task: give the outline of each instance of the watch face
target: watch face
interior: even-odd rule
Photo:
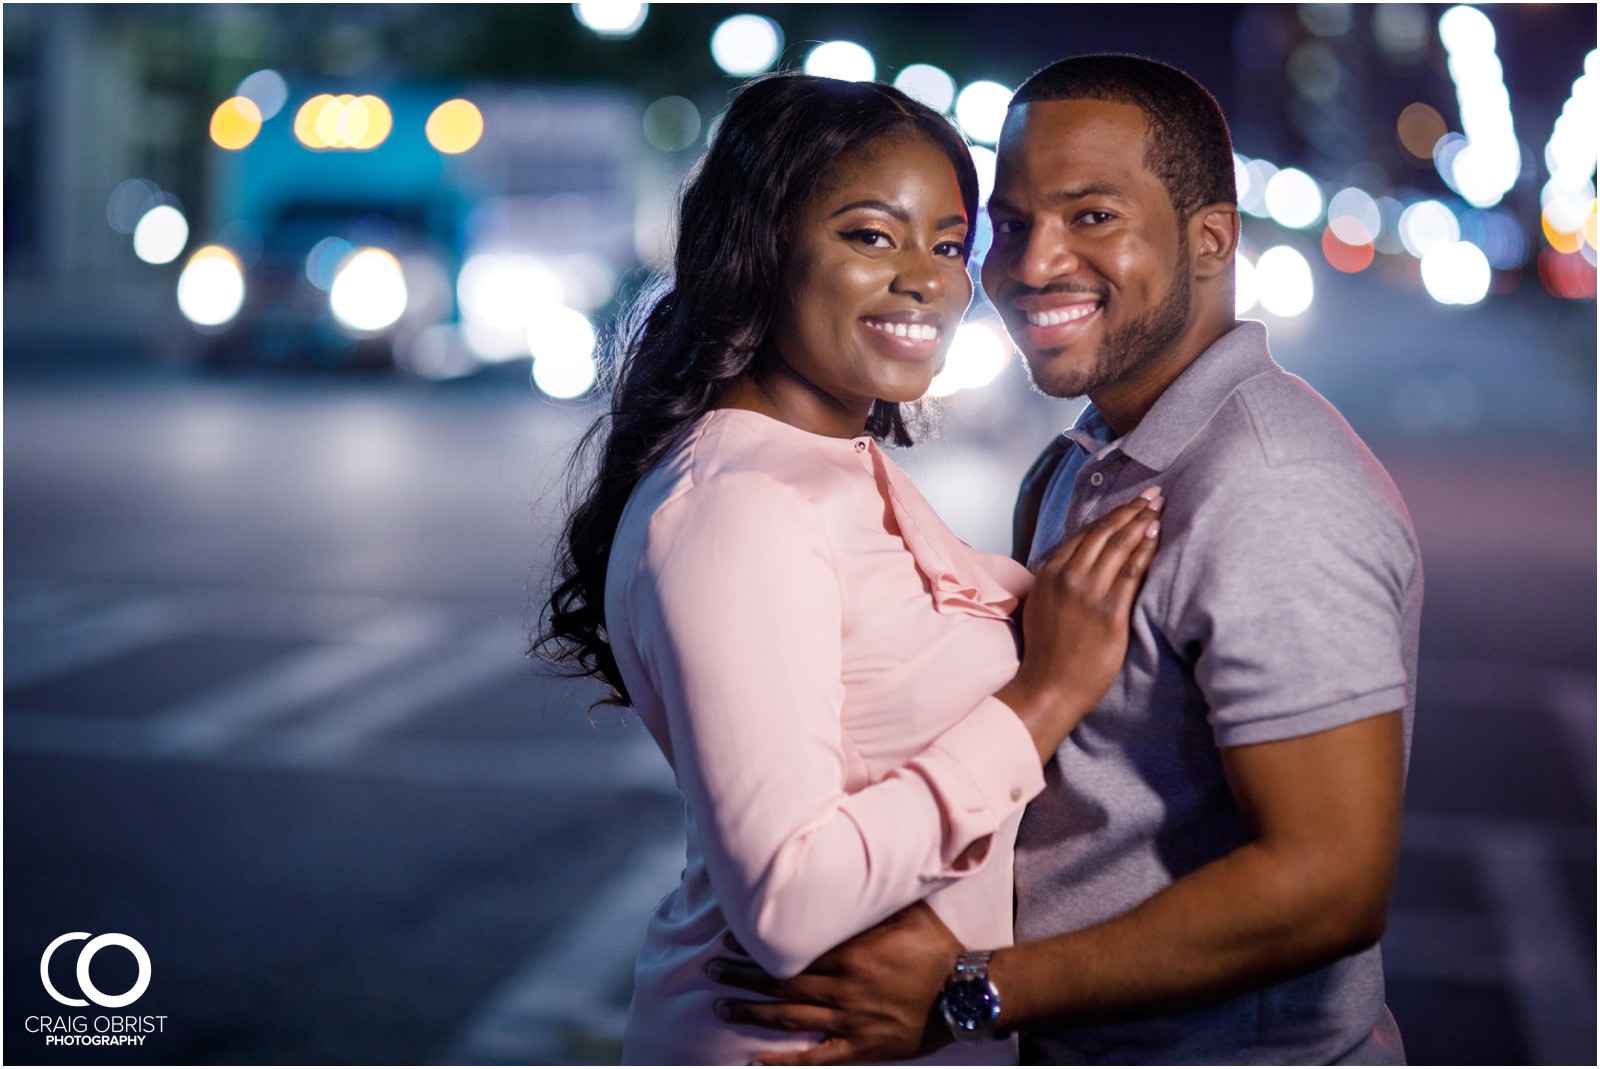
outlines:
[[[955,1031],[969,1034],[986,1033],[1000,1013],[999,1001],[990,983],[986,979],[954,980],[945,986],[943,997],[943,1010],[949,1024]]]

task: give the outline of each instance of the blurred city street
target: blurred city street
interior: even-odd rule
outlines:
[[[778,67],[893,81],[959,122],[987,181],[1004,102],[1029,71],[1067,51],[1134,50],[1184,66],[1215,91],[1232,125],[1244,223],[1239,310],[1267,323],[1276,360],[1328,396],[1384,462],[1407,501],[1422,547],[1427,589],[1401,866],[1384,947],[1388,999],[1414,1064],[1593,1064],[1596,1044],[1596,381],[1594,128],[1600,97],[1591,5],[1461,7],[1389,5],[938,5],[603,5],[8,5],[5,10],[4,575],[4,1061],[9,1064],[615,1064],[644,922],[683,866],[682,804],[666,762],[634,718],[527,656],[567,500],[567,458],[603,402],[593,392],[614,320],[670,247],[673,197],[739,79]],[[937,433],[897,458],[961,538],[1004,553],[1020,474],[1080,406],[1037,396],[981,296],[951,348]],[[49,1044],[76,1017],[123,1044]],[[94,953],[70,940],[120,932],[143,948]]]

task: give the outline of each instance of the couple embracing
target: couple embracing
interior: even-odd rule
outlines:
[[[742,87],[682,195],[673,273],[626,328],[609,412],[589,434],[598,459],[569,523],[543,640],[637,711],[670,763],[687,805],[687,868],[651,918],[637,965],[624,1059],[645,1063],[1038,1062],[1394,1063],[1404,1059],[1377,952],[1397,857],[1422,584],[1416,544],[1403,503],[1381,467],[1327,402],[1272,361],[1261,323],[1234,321],[1233,266],[1239,231],[1229,133],[1213,98],[1183,72],[1136,56],[1083,56],[1041,69],[1013,97],[1001,138],[983,283],[1043,393],[1093,402],[1029,470],[1017,503],[1014,560],[971,549],[945,527],[880,444],[911,445],[911,405],[924,395],[973,294],[967,266],[977,225],[978,181],[965,144],[948,120],[889,87],[780,73]]]

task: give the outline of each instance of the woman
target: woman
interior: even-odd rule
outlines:
[[[1153,553],[1159,499],[1134,501],[1070,542],[1049,562],[1027,607],[1028,653],[1020,668],[1008,619],[1031,582],[1021,565],[968,548],[946,529],[876,441],[911,444],[900,407],[924,395],[973,293],[966,265],[976,221],[977,181],[966,147],[946,119],[888,87],[786,74],[753,81],[738,93],[682,199],[674,278],[626,340],[610,417],[589,432],[602,446],[599,467],[569,525],[545,638],[634,706],[673,767],[687,804],[688,863],[680,886],[657,907],[639,957],[623,1057],[633,1063],[741,1062],[782,1042],[717,1021],[712,1006],[720,991],[702,971],[729,931],[768,972],[790,976],[838,942],[922,898],[968,946],[986,949],[1011,942],[1011,845],[1023,805],[1042,788],[1041,766],[1108,686],[1123,658],[1131,596]],[[947,1047],[942,1056],[985,1063],[1016,1059],[1010,1044]]]

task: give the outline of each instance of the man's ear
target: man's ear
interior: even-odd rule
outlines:
[[[1218,202],[1198,208],[1188,221],[1193,275],[1198,279],[1208,279],[1232,271],[1240,230],[1240,221],[1237,205],[1227,202]]]

